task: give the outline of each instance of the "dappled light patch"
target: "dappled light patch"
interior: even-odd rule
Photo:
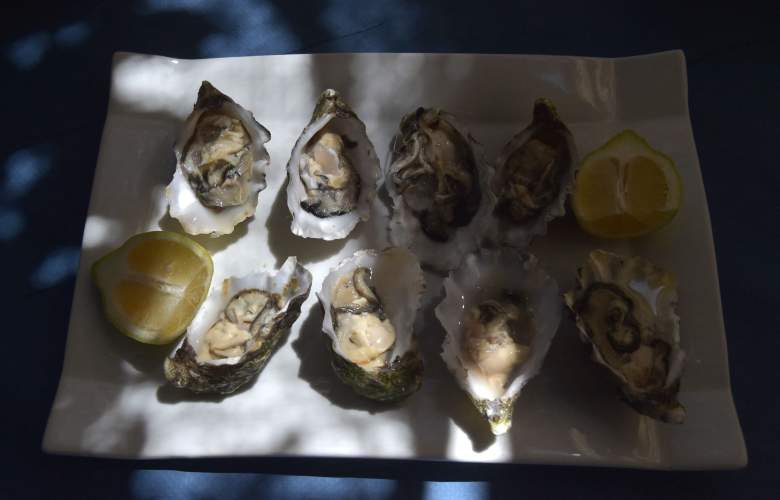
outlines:
[[[5,199],[16,199],[25,195],[50,171],[52,156],[47,147],[36,147],[16,151],[5,161],[4,171],[5,175],[2,193]]]
[[[77,270],[80,252],[77,247],[68,246],[59,248],[53,251],[46,256],[30,277],[31,284],[38,289],[48,288],[56,285],[68,278],[74,275]]]
[[[6,56],[18,69],[25,70],[31,69],[38,65],[42,60],[51,43],[51,38],[49,34],[45,32],[37,32],[22,37],[11,44],[6,51]]]

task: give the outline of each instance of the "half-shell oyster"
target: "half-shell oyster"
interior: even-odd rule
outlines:
[[[360,220],[369,220],[371,203],[376,194],[376,185],[380,171],[379,162],[363,123],[335,90],[328,89],[321,94],[310,122],[305,128],[294,146],[288,165],[287,204],[293,219],[291,225],[292,232],[298,236],[328,240],[345,238]]]
[[[460,267],[453,271],[444,281],[445,298],[435,309],[436,316],[446,331],[446,336],[443,344],[442,357],[461,387],[467,392],[481,415],[487,419],[494,434],[503,434],[510,428],[514,403],[524,385],[539,371],[560,321],[561,309],[558,286],[538,265],[535,257],[509,248],[496,250],[483,249],[480,253],[468,255]]]
[[[214,236],[231,233],[237,224],[254,215],[258,200],[258,195],[266,186],[266,170],[270,160],[264,144],[270,140],[270,133],[263,126],[256,122],[252,114],[215,88],[205,80],[201,86],[192,112],[187,119],[174,147],[177,165],[173,178],[166,191],[170,215],[178,220],[188,234],[210,234]]]
[[[532,123],[508,142],[504,147],[496,163],[496,174],[493,179],[492,188],[497,200],[492,238],[502,243],[518,247],[528,246],[534,236],[545,234],[547,222],[565,213],[564,203],[573,183],[576,166],[576,147],[571,133],[559,117],[551,101],[540,97],[534,104]]]
[[[213,288],[181,341],[165,362],[165,375],[175,386],[199,393],[213,393],[230,394],[248,382],[264,367],[300,314],[301,305],[308,296],[311,285],[311,274],[297,262],[296,257],[289,257],[277,272],[258,271],[240,278],[228,278],[219,286]]]
[[[640,413],[666,422],[681,423],[685,417],[685,409],[677,399],[685,355],[680,347],[679,318],[676,313],[677,298],[676,279],[672,274],[639,257],[627,257],[600,250],[592,251],[585,264],[579,271],[575,289],[565,294],[565,302],[574,314],[582,340],[592,345],[594,360],[607,367],[619,381],[624,399]]]
[[[390,238],[393,244],[410,249],[427,266],[440,271],[447,271],[457,266],[465,254],[476,250],[484,231],[484,223],[493,208],[494,198],[489,188],[492,168],[484,162],[482,148],[451,114],[435,109],[420,108],[402,118],[398,134],[391,145],[391,163],[387,169],[385,183],[393,202],[393,214],[390,224]]]
[[[397,400],[414,392],[420,387],[423,369],[413,328],[425,284],[423,274],[416,257],[404,249],[392,247],[383,251],[361,250],[343,261],[330,272],[323,282],[319,298],[324,310],[323,331],[330,339],[332,366],[339,379],[350,386],[359,394],[368,398],[384,401]]]

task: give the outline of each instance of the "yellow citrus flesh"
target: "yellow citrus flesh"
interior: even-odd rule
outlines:
[[[583,161],[578,172],[573,197],[573,209],[580,226],[589,233],[603,238],[628,238],[640,236],[654,231],[667,224],[676,214],[680,206],[682,188],[679,174],[672,160],[665,155],[651,148],[641,136],[631,131],[624,131],[613,138],[605,145],[588,155]]]
[[[141,342],[155,344],[169,343],[181,334],[189,324],[208,293],[213,271],[213,263],[207,251],[197,243],[177,233],[157,231],[137,235],[129,239],[125,244],[97,261],[93,268],[93,277],[101,293],[106,316],[116,328],[126,335]]]

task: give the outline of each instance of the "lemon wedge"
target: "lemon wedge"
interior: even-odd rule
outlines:
[[[674,162],[666,155],[652,148],[646,140],[634,131],[625,130],[584,158],[578,171],[572,200],[574,212],[579,224],[586,232],[599,237],[616,239],[637,237],[659,229],[671,221],[679,210],[682,194],[682,182]]]
[[[208,251],[191,239],[173,232],[156,231],[136,235],[127,240],[122,246],[102,257],[92,266],[92,276],[101,294],[104,312],[109,321],[123,334],[140,342],[151,344],[165,344],[171,342],[184,331],[207,296],[213,272],[213,263]]]

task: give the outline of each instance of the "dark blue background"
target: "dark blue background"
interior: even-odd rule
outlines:
[[[778,434],[777,357],[780,352],[778,251],[780,107],[780,47],[777,15],[740,1],[725,9],[650,2],[462,2],[367,2],[237,1],[229,4],[194,0],[151,0],[113,4],[105,2],[24,3],[15,8],[3,7],[0,49],[1,128],[0,143],[0,262],[3,267],[2,395],[0,497],[23,496],[97,498],[130,497],[241,498],[245,496],[301,499],[328,496],[340,498],[446,498],[551,497],[590,498],[678,496],[698,498],[762,498],[778,496]],[[374,51],[522,53],[625,56],[676,48],[684,49],[688,64],[691,115],[713,222],[735,398],[749,450],[750,466],[741,472],[669,473],[532,466],[486,466],[376,461],[277,459],[242,459],[139,462],[45,456],[39,444],[60,372],[79,249],[108,97],[112,52],[122,50],[189,58],[308,52]],[[388,480],[293,477],[274,474],[384,478]],[[487,481],[480,483],[428,483],[424,481]]]

